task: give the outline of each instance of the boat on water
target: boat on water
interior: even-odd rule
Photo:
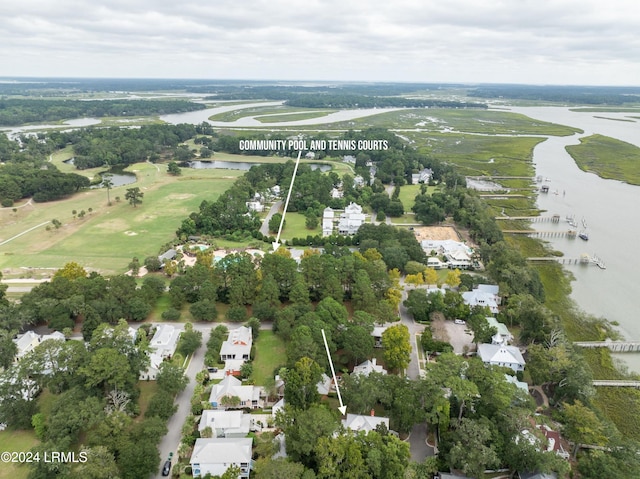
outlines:
[[[585,241],[588,241],[589,239],[589,237],[587,233],[586,232],[582,232],[578,234],[578,236],[579,238]]]

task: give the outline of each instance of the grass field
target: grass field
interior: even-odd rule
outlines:
[[[635,185],[640,185],[640,147],[612,138],[601,135],[592,135],[580,139],[580,144],[566,146],[567,152],[572,156],[579,168],[585,171],[591,171],[603,178],[619,180]]]
[[[28,451],[39,442],[32,430],[28,431],[20,431],[6,430],[0,432],[0,451],[15,452],[24,452]],[[26,479],[30,469],[25,465],[10,463],[3,463],[0,469],[0,479]]]
[[[138,385],[140,389],[140,395],[138,401],[140,408],[140,414],[137,418],[141,421],[147,409],[150,401],[153,395],[157,392],[158,388],[156,381],[139,381]]]
[[[314,118],[318,118],[326,116],[331,113],[333,113],[337,110],[326,110],[320,111],[316,110],[314,111],[310,111],[295,113],[288,114],[270,115],[257,117],[256,120],[262,123],[273,123],[293,121],[304,120]]]
[[[402,203],[404,207],[405,212],[411,211],[411,209],[415,203],[415,197],[420,193],[420,189],[422,185],[416,184],[418,185],[405,185],[400,188],[399,198]],[[427,193],[429,194],[433,192],[434,188],[428,188]]]
[[[134,184],[144,192],[143,203],[135,208],[124,201],[127,186],[112,188],[110,192],[112,206],[107,205],[106,190],[102,189],[84,191],[67,199],[45,203],[23,203],[14,214],[12,208],[0,208],[0,242],[12,237],[26,230],[55,218],[63,223],[59,230],[46,231],[44,225],[0,247],[0,268],[16,270],[23,267],[35,267],[58,268],[70,261],[77,261],[85,267],[107,273],[120,273],[126,271],[129,262],[134,255],[142,260],[147,256],[159,254],[159,247],[172,239],[181,222],[191,212],[197,210],[203,199],[213,200],[229,187],[242,172],[234,170],[199,170],[183,169],[180,177],[172,177],[165,172],[166,166],[143,163],[134,165],[129,169],[137,174],[138,181]],[[82,219],[72,217],[72,210],[88,212],[89,208],[94,209]],[[120,202],[114,201],[117,196],[121,198]]]
[[[317,112],[317,109],[297,108],[283,105],[281,106],[266,106],[240,109],[232,111],[220,113],[209,117],[209,120],[213,121],[232,122],[245,117],[251,117],[259,115],[280,115],[288,113],[300,113]],[[334,111],[336,110],[327,110],[327,114]]]
[[[313,236],[322,233],[321,225],[322,219],[319,219],[318,227],[312,230],[306,228],[305,224],[306,220],[305,216],[303,214],[296,212],[287,212],[285,216],[285,224],[281,236],[284,239],[291,239],[295,237],[300,238],[305,238],[309,235]]]
[[[286,363],[285,346],[283,340],[279,337],[269,330],[261,330],[258,338],[255,342],[256,353],[253,363],[253,372],[252,376],[256,385],[266,385],[268,381],[273,379],[274,369]]]
[[[505,111],[473,109],[446,109],[430,108],[428,109],[405,109],[357,119],[346,122],[333,124],[334,128],[345,128],[392,127],[398,129],[419,128],[426,131],[433,132],[443,131],[445,129],[460,132],[477,133],[489,135],[505,134],[512,135],[519,135],[534,134],[558,136],[568,136],[581,131],[575,128],[554,124],[532,119],[524,115]]]

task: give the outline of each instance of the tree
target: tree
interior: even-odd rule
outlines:
[[[76,262],[68,262],[60,269],[55,272],[53,277],[54,281],[57,278],[65,278],[72,281],[81,278],[85,278],[87,275],[87,271],[80,265]]]
[[[180,340],[178,346],[178,352],[184,356],[188,356],[192,354],[201,346],[202,342],[202,332],[196,330],[192,330],[188,331],[185,327],[185,331],[181,335]]]
[[[382,343],[384,350],[384,356],[385,362],[389,369],[399,371],[404,370],[408,365],[410,361],[412,348],[411,348],[409,331],[406,325],[402,324],[398,324],[388,328],[382,335]]]
[[[170,161],[167,166],[167,171],[170,175],[177,176],[181,175],[181,169],[175,161]]]
[[[564,433],[567,438],[574,443],[573,458],[575,458],[581,444],[603,446],[607,444],[608,440],[602,423],[593,410],[584,405],[578,400],[573,404],[563,403]]]
[[[374,339],[371,335],[371,330],[362,326],[355,325],[348,328],[344,335],[343,346],[351,358],[357,363],[369,357],[373,354],[374,346]]]
[[[169,361],[163,361],[160,365],[156,380],[158,387],[172,395],[176,395],[184,389],[188,383],[188,379],[185,375],[182,367]]]
[[[279,230],[280,225],[282,218],[283,215],[280,213],[275,213],[270,219],[268,223],[268,228],[270,233],[277,233]],[[283,230],[286,224],[286,220],[283,224]]]
[[[285,434],[287,456],[293,461],[301,463],[308,467],[313,467],[315,463],[315,447],[321,437],[330,438],[340,426],[336,411],[332,411],[326,406],[315,403],[305,410],[298,410],[286,407],[284,412],[276,417],[276,426],[281,428]]]
[[[96,446],[89,448],[85,448],[80,452],[86,454],[86,461],[79,463],[72,472],[70,477],[73,479],[113,479],[120,477],[117,465],[115,461],[114,455],[107,447],[101,446]]]
[[[127,357],[116,350],[111,348],[102,348],[93,352],[88,363],[80,369],[86,380],[87,387],[102,386],[105,390],[115,388],[120,389],[124,389],[138,378],[132,371]]]
[[[192,304],[189,309],[192,316],[196,321],[214,321],[217,319],[218,313],[215,301],[207,299],[203,299]]]
[[[480,478],[484,476],[484,471],[489,467],[498,465],[499,461],[498,455],[491,445],[492,434],[487,419],[475,420],[464,418],[454,432],[454,443],[449,454],[449,463],[450,467],[462,470],[465,475]]]
[[[139,187],[135,187],[126,189],[125,197],[129,202],[132,206],[136,207],[137,205],[142,203],[142,198],[144,194]]]
[[[173,401],[174,396],[166,390],[160,390],[152,396],[147,409],[145,413],[145,417],[148,418],[156,416],[161,418],[167,420],[177,411],[177,405],[174,405]]]
[[[104,175],[103,178],[102,183],[102,187],[106,188],[107,192],[108,204],[108,206],[111,206],[110,195],[110,190],[113,186],[113,182],[111,178],[111,175]]]
[[[455,270],[450,270],[447,274],[445,281],[445,285],[446,284],[453,288],[457,287],[460,283],[460,277],[461,273],[459,269],[453,269]]]
[[[317,384],[321,379],[323,370],[314,360],[307,357],[303,357],[295,363],[293,368],[289,369],[286,373],[285,382],[285,399],[287,403],[296,408],[303,409],[308,409],[314,403],[319,401],[320,397],[317,388]]]

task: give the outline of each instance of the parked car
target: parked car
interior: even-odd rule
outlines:
[[[463,320],[459,319],[455,319],[454,322],[455,324],[464,325],[467,323]]]
[[[171,462],[170,460],[166,460],[164,464],[162,470],[162,476],[169,476],[171,469]]]

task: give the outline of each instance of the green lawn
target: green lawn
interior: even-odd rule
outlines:
[[[303,120],[314,118],[318,118],[326,116],[331,113],[333,113],[337,110],[329,110],[319,111],[309,111],[297,113],[262,116],[256,118],[259,122],[264,123],[273,123],[294,121]]]
[[[140,396],[138,400],[138,403],[140,407],[140,414],[137,418],[142,419],[147,409],[152,396],[157,392],[158,388],[156,381],[139,381],[138,385],[140,389]]]
[[[281,237],[285,239],[291,239],[295,237],[300,238],[305,238],[309,235],[314,236],[322,233],[321,226],[321,217],[318,221],[318,227],[312,230],[307,229],[305,225],[306,219],[303,214],[295,212],[287,212],[285,216],[285,225],[283,229]]]
[[[283,340],[271,331],[267,330],[261,330],[258,339],[254,342],[256,350],[255,357],[253,364],[253,378],[256,385],[265,385],[269,380],[273,378],[275,368],[285,364],[286,360],[285,353],[285,346]]]
[[[35,435],[34,431],[30,430],[26,431],[5,430],[0,432],[0,451],[5,452],[24,452],[28,451],[39,442]],[[16,464],[12,463],[4,463],[0,469],[0,479],[25,479],[28,477],[29,469],[27,465]]]
[[[400,188],[399,198],[402,203],[404,207],[405,212],[411,211],[411,209],[415,203],[415,198],[420,192],[420,187],[423,186],[418,184],[416,185],[405,185]],[[434,187],[428,188],[428,193],[431,193],[434,189]]]

